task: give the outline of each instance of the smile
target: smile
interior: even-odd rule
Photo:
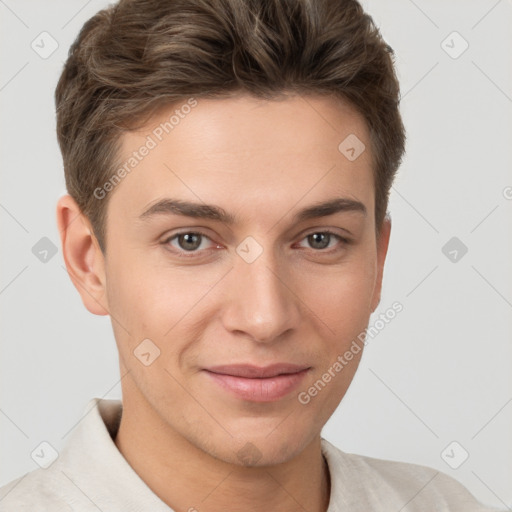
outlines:
[[[258,367],[250,365],[236,365],[212,367],[204,370],[208,377],[222,389],[244,400],[256,402],[272,402],[283,398],[296,389],[309,371],[310,367],[288,364],[278,364],[265,367]]]

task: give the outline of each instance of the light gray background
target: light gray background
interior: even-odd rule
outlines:
[[[324,436],[345,451],[427,465],[450,474],[469,488],[482,502],[501,507],[512,507],[512,286],[512,169],[512,4],[510,0],[447,1],[375,0],[362,2],[396,52],[402,91],[402,111],[408,135],[407,154],[393,189],[390,204],[393,226],[381,304],[373,319],[399,300],[405,309],[369,343],[352,387],[324,430]],[[85,309],[65,270],[55,218],[56,201],[65,190],[61,158],[56,141],[53,92],[69,47],[84,22],[107,3],[103,1],[28,1],[0,0],[1,73],[0,78],[1,127],[0,132],[2,185],[0,194],[1,248],[0,304],[2,317],[0,430],[1,446],[0,486],[37,467],[29,454],[44,439],[60,450],[91,397],[121,398],[116,348],[109,317],[93,316]],[[453,440],[469,452],[469,458],[457,469],[451,469],[440,455]],[[446,53],[441,43],[455,30],[469,43],[469,48],[456,59]],[[58,42],[58,49],[44,60],[30,46],[44,30]],[[31,251],[40,238],[47,237],[59,248],[57,254],[44,264]],[[442,248],[454,235],[468,247],[468,253],[454,263],[443,254]],[[443,45],[453,54],[462,48],[463,41],[452,35]]]

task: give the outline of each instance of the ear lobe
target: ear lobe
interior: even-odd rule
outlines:
[[[372,302],[372,314],[380,303],[382,286],[384,267],[386,257],[389,243],[391,228],[391,219],[387,214],[381,226],[381,230],[377,242],[377,275]]]
[[[109,315],[107,299],[104,258],[87,217],[82,213],[77,203],[70,195],[66,194],[58,199],[56,211],[57,223],[60,235],[63,256],[68,274],[81,297],[84,305],[91,313],[98,315]]]

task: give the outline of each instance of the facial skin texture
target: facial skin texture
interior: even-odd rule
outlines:
[[[329,502],[330,480],[320,450],[320,431],[343,397],[355,373],[362,351],[306,405],[299,402],[296,396],[317,381],[368,325],[369,317],[378,304],[391,224],[387,218],[377,240],[374,216],[374,194],[369,133],[363,118],[348,105],[331,97],[293,96],[271,102],[240,94],[228,99],[198,99],[198,103],[111,193],[107,224],[107,253],[104,260],[88,222],[69,195],[60,198],[56,211],[67,269],[89,312],[100,315],[110,314],[120,357],[124,411],[115,444],[136,472],[161,499],[179,512],[195,507],[199,512],[291,510],[326,511]],[[218,365],[241,363],[265,366],[278,362],[304,364],[311,368],[297,389],[275,402],[244,401],[220,388],[202,369]],[[164,197],[217,205],[238,219],[232,226],[216,220],[160,214],[142,221],[139,216],[154,203]],[[362,202],[367,212],[347,211],[298,223],[292,220],[295,213],[312,204],[342,197]],[[145,142],[147,136],[179,106],[174,105],[158,113],[144,129],[123,135],[122,163]],[[354,134],[366,144],[366,150],[351,162],[337,148],[349,134]],[[161,353],[148,367],[133,354],[138,345],[149,337]],[[260,256],[249,264],[235,250],[247,237],[253,237],[263,250]],[[347,245],[332,235],[326,250],[310,235],[328,230],[351,240]],[[185,250],[192,244],[172,235],[203,232],[192,252]],[[245,463],[236,455],[248,442],[253,444],[254,460]],[[179,258],[177,252],[196,256]]]

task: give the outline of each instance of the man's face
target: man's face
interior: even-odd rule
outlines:
[[[293,97],[280,101],[262,101],[245,95],[227,99],[199,100],[192,109],[180,109],[180,104],[157,114],[145,129],[123,135],[123,164],[151,138],[156,144],[113,190],[108,209],[105,269],[106,294],[103,300],[111,316],[123,374],[123,398],[126,405],[150,409],[162,428],[169,429],[196,447],[220,459],[239,464],[247,442],[254,444],[247,456],[259,465],[284,462],[299,453],[316,438],[344,395],[358,366],[361,350],[315,394],[306,393],[350,347],[368,324],[369,316],[378,303],[388,230],[384,228],[381,247],[375,233],[374,197],[369,134],[362,117],[345,104],[328,97]],[[227,214],[232,220],[179,215],[163,211],[142,216],[151,206],[165,198],[204,205],[214,205]],[[293,375],[261,379],[234,376],[236,369],[219,367],[229,365],[269,366],[278,363],[294,364]],[[344,208],[327,216],[297,217],[298,213],[315,205],[344,198]],[[337,146],[352,133],[366,145],[366,150],[352,162]],[[178,109],[182,114],[170,133],[157,129]]]

